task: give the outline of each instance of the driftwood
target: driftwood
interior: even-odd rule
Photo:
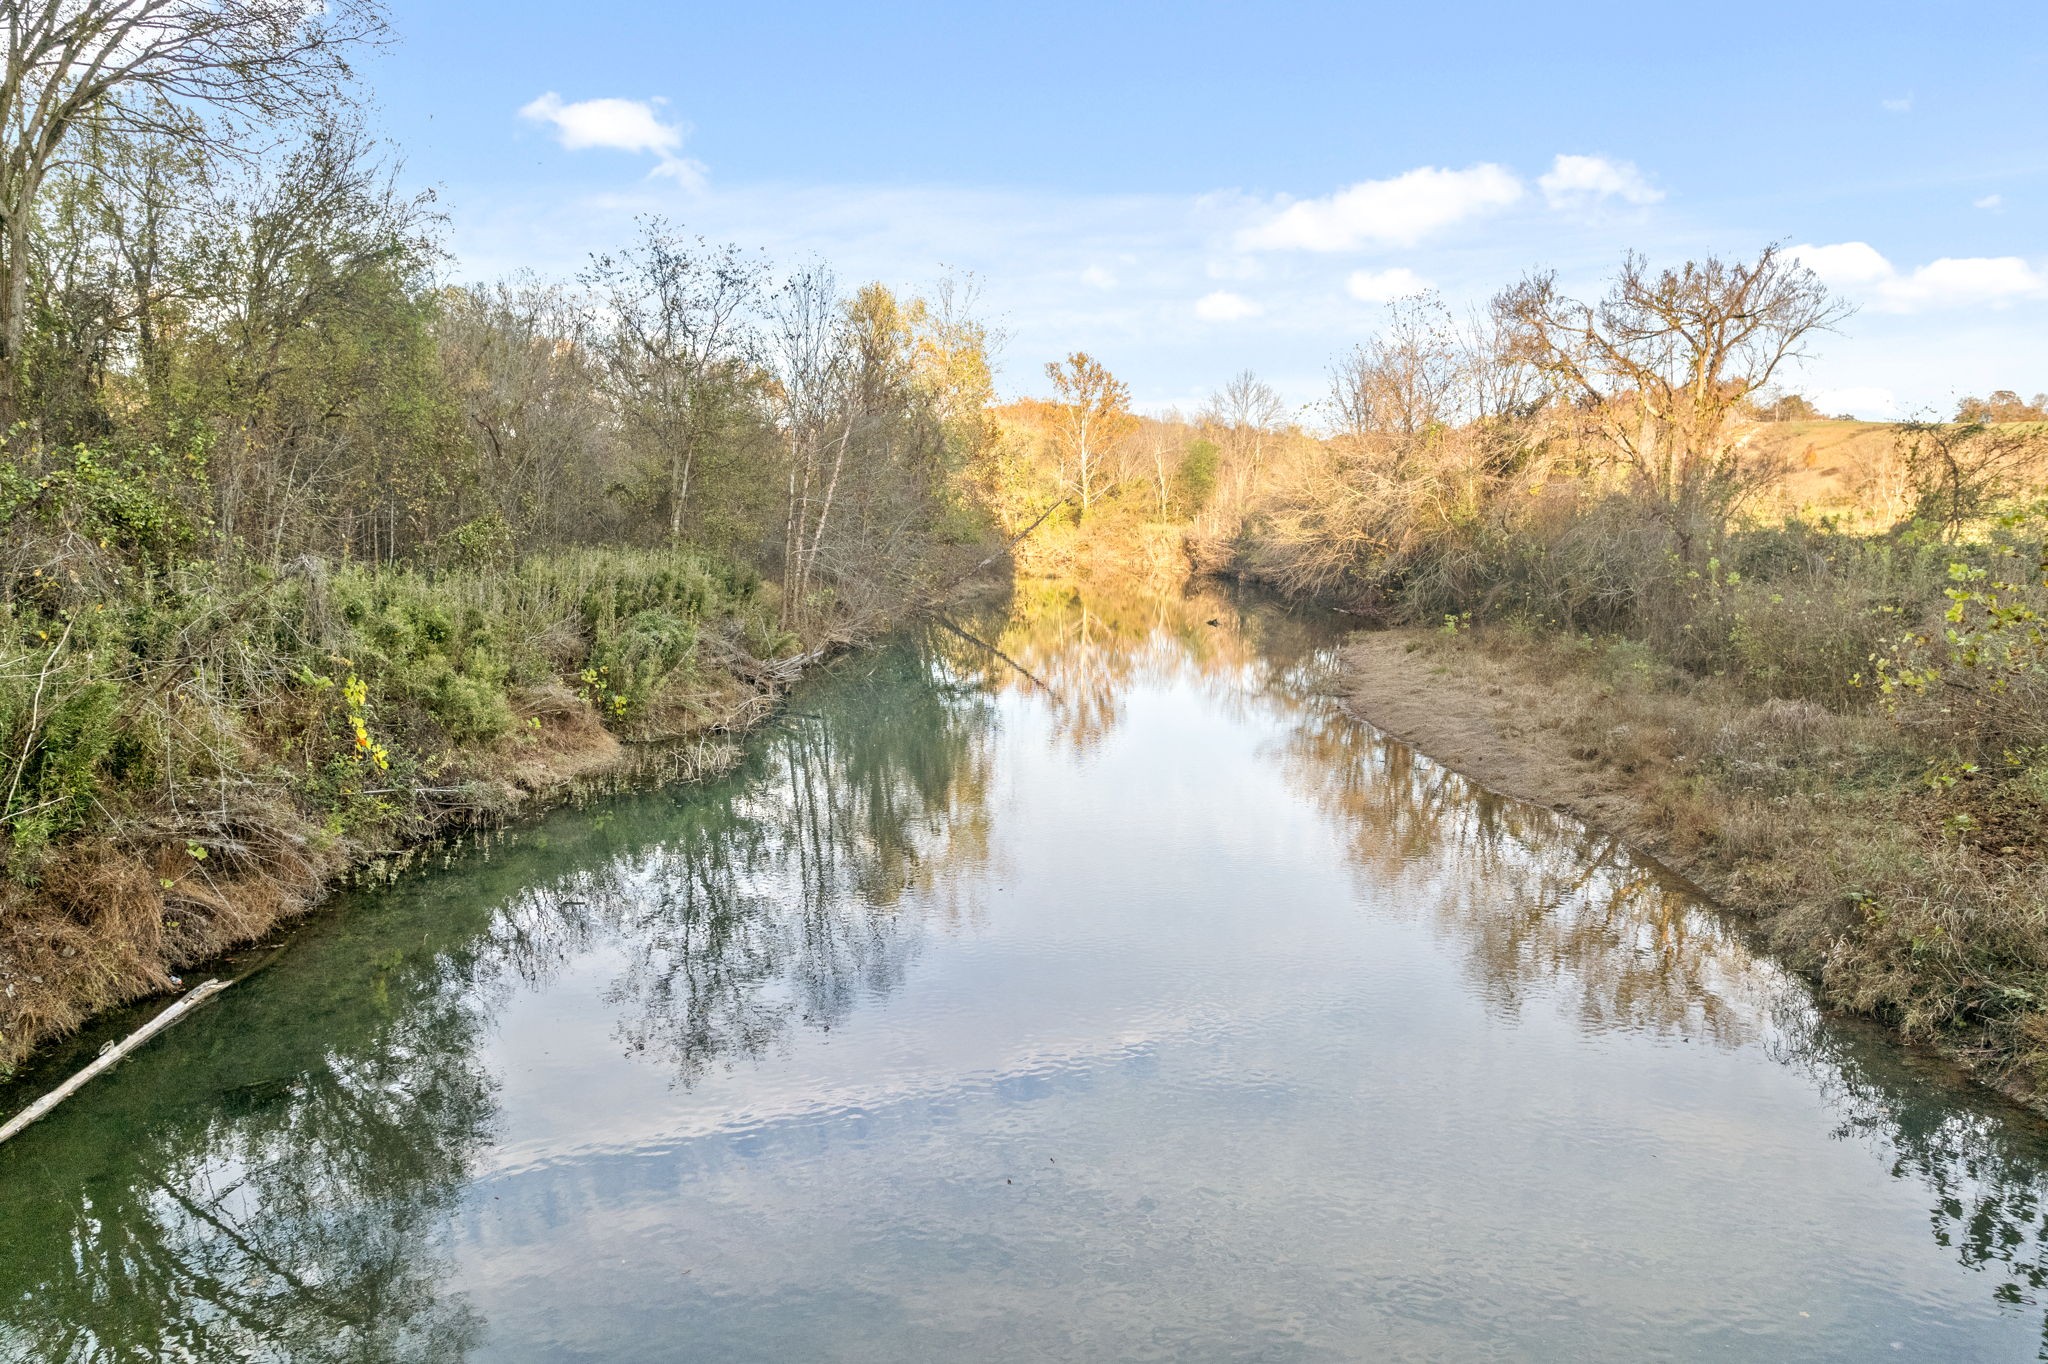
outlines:
[[[216,979],[203,983],[154,1017],[124,1040],[103,1050],[97,1058],[55,1089],[25,1109],[0,1128],[0,1143],[4,1143],[47,1114],[96,1076],[111,1067],[159,1033],[185,1017],[202,1004],[228,987],[230,980]]]

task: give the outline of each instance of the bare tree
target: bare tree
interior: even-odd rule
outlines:
[[[0,80],[0,427],[20,416],[20,358],[26,320],[30,235],[37,202],[50,173],[64,163],[67,145],[96,133],[168,138],[218,151],[241,147],[254,129],[298,117],[310,110],[333,110],[350,102],[349,51],[383,35],[383,15],[375,0],[94,0],[9,0],[0,10],[6,45]]]
[[[1286,409],[1278,393],[1249,370],[1242,371],[1221,389],[1211,395],[1199,418],[1222,453],[1230,506],[1241,511],[1262,480],[1268,446],[1286,416]]]
[[[436,352],[445,389],[460,407],[464,433],[469,443],[469,475],[453,499],[456,520],[487,527],[493,514],[509,536],[523,543],[557,544],[618,533],[606,487],[617,480],[622,453],[614,415],[605,401],[602,366],[583,341],[586,319],[561,287],[526,278],[493,287],[443,290],[433,317]]]
[[[1811,271],[1772,245],[1750,261],[1725,262],[1713,257],[1656,272],[1632,252],[1604,298],[1592,305],[1563,296],[1550,273],[1530,276],[1495,299],[1495,314],[1515,338],[1518,353],[1542,373],[1557,393],[1585,409],[1637,482],[1670,519],[1685,553],[1702,527],[1716,534],[1727,515],[1769,475],[1732,433],[1730,418],[1749,395],[1769,385],[1782,366],[1803,355],[1809,338],[1846,317],[1851,309],[1834,299]]]
[[[1071,463],[1074,473],[1067,480],[1079,499],[1080,515],[1086,517],[1093,501],[1104,492],[1103,464],[1115,447],[1136,425],[1129,410],[1129,388],[1086,352],[1075,352],[1064,362],[1047,363],[1046,372],[1054,385],[1056,417],[1055,439],[1064,471]]]
[[[1332,376],[1330,407],[1339,434],[1357,441],[1380,435],[1408,439],[1458,419],[1469,404],[1467,388],[1470,370],[1464,342],[1438,296],[1427,293],[1388,304],[1388,324],[1380,334],[1359,345],[1339,361]]]
[[[1151,462],[1156,499],[1157,514],[1163,521],[1169,514],[1173,503],[1171,483],[1177,473],[1188,442],[1187,424],[1178,409],[1170,409],[1167,413],[1146,423],[1145,448]]]

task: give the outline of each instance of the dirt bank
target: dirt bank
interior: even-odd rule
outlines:
[[[2048,1113],[2048,1020],[2040,965],[2048,956],[2048,866],[2034,850],[1961,835],[1944,825],[1926,787],[1924,761],[1882,716],[1831,712],[1810,703],[1747,699],[1713,679],[1690,679],[1656,666],[1628,645],[1516,633],[1405,630],[1361,634],[1345,650],[1341,692],[1352,713],[1497,791],[1563,810],[1627,839],[1703,887],[1724,908],[1746,919],[1775,954],[1814,981],[1823,1006],[1876,1019],[1911,1041],[1929,1044],[2028,1107]]]
[[[1582,678],[1531,678],[1512,662],[1470,648],[1451,652],[1420,631],[1399,630],[1364,635],[1346,647],[1343,693],[1348,708],[1367,722],[1498,792],[1566,811],[1653,850],[1668,841],[1646,813],[1638,782],[1600,760],[1600,752],[1579,733],[1589,723],[1588,701],[1596,690]]]

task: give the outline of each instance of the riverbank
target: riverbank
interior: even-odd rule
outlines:
[[[1502,793],[1567,811],[1652,853],[1749,921],[1774,953],[1815,982],[1824,1007],[1875,1018],[1914,1042],[1930,1044],[2037,1112],[2048,1111],[2048,866],[2033,842],[1986,819],[1959,826],[1927,779],[1927,762],[1895,724],[1878,715],[1836,712],[1806,701],[1751,700],[1715,679],[1691,677],[1624,643],[1502,629],[1396,630],[1359,635],[1345,650],[1341,689],[1356,715]]]
[[[738,750],[723,740],[771,715],[776,697],[812,663],[885,627],[880,620],[793,632],[779,626],[777,589],[753,573],[699,552],[608,550],[538,557],[514,569],[436,574],[313,565],[261,579],[168,583],[156,597],[66,613],[7,661],[18,683],[9,720],[29,737],[9,759],[7,867],[0,879],[0,1076],[97,1013],[178,987],[179,972],[255,940],[315,905],[357,869],[397,851],[558,801],[583,786],[630,777],[654,764],[686,775],[715,770]]]

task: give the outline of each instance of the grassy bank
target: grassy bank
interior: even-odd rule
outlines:
[[[0,623],[0,853],[0,1071],[94,1012],[170,986],[180,968],[218,954],[312,905],[336,878],[369,858],[466,823],[490,820],[626,762],[622,742],[700,737],[746,726],[827,639],[805,640],[778,627],[778,589],[732,563],[690,551],[601,550],[536,557],[515,568],[434,573],[330,566],[309,558],[281,573],[252,575],[195,564],[95,601],[91,585],[67,580],[13,600]]]

